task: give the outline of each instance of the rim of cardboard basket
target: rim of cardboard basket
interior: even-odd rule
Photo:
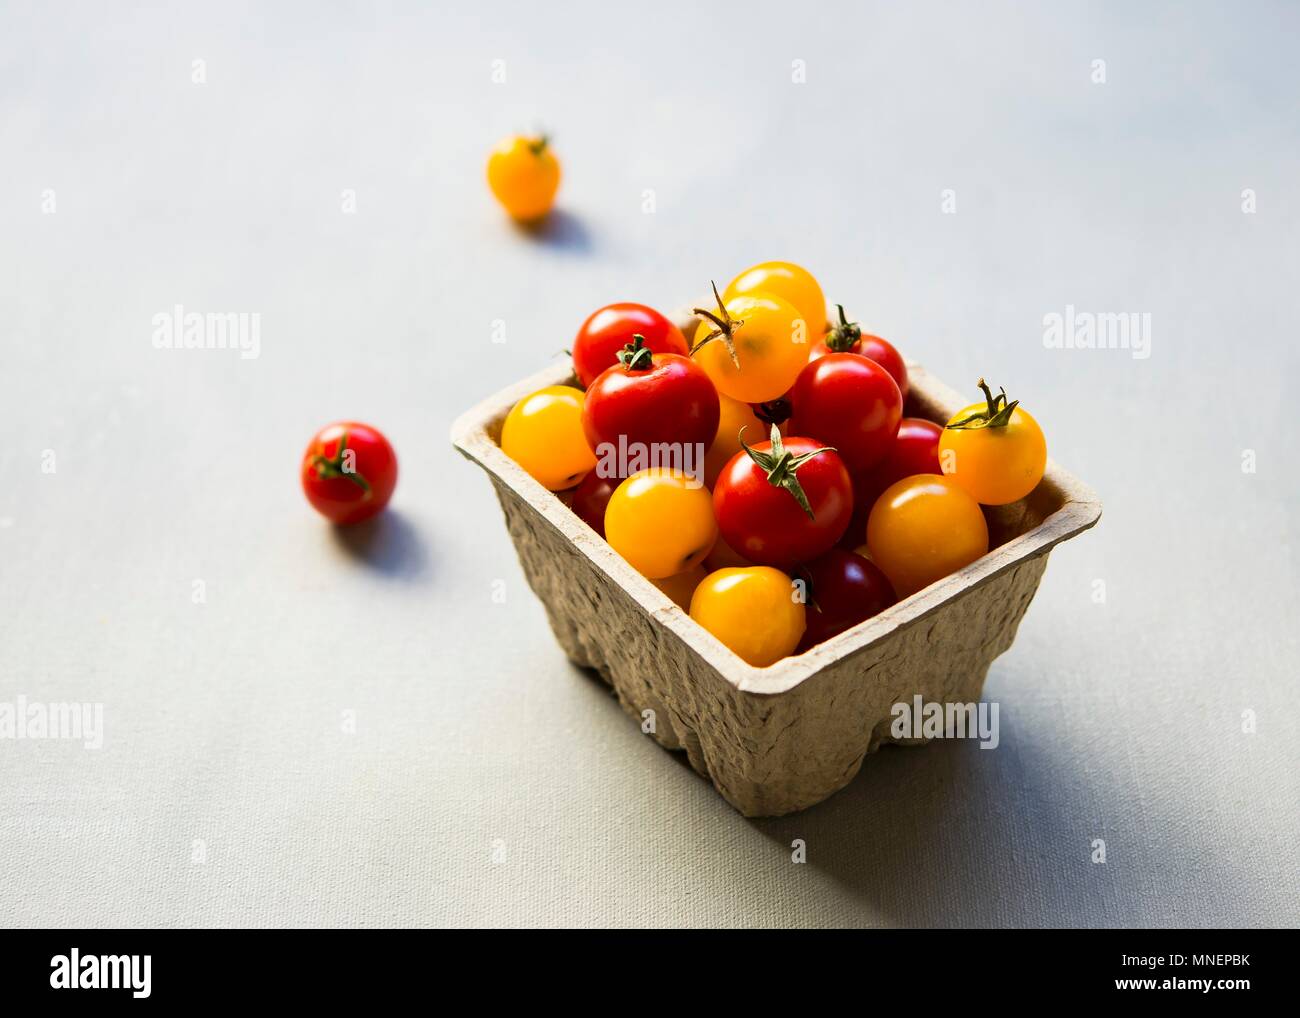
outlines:
[[[769,696],[786,692],[837,660],[866,648],[897,630],[918,624],[963,592],[982,585],[1023,562],[1043,554],[1057,544],[1093,526],[1101,516],[1101,503],[1092,490],[1049,458],[1043,481],[1059,490],[1063,504],[1035,528],[1008,541],[970,565],[903,600],[878,615],[808,651],[761,669],[748,664],[706,631],[632,567],[552,493],[503,453],[490,431],[520,398],[547,385],[576,384],[569,362],[556,363],[492,395],[458,417],[450,430],[453,446],[523,498],[544,519],[641,606],[740,691]],[[909,389],[951,414],[970,402],[914,362],[908,361]]]

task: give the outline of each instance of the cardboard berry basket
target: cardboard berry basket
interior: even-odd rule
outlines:
[[[777,816],[813,806],[851,782],[870,753],[893,740],[890,733],[893,705],[920,696],[926,702],[977,703],[991,661],[1008,649],[1040,581],[1051,547],[1095,525],[1102,509],[1094,492],[1049,459],[1042,483],[1024,501],[986,511],[990,533],[989,554],[830,640],[766,668],[751,667],[693,621],[573,513],[559,496],[547,490],[499,449],[502,423],[516,400],[546,385],[576,384],[569,363],[554,365],[480,403],[455,421],[451,435],[455,448],[486,471],[496,491],[528,582],[545,607],[551,627],[564,651],[579,666],[596,670],[612,686],[625,710],[641,725],[652,717],[654,738],[666,749],[685,751],[692,767],[744,816]],[[910,390],[904,414],[943,423],[969,402],[916,364],[908,363]]]

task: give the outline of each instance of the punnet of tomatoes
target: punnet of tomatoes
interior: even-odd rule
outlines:
[[[789,262],[763,262],[743,271],[695,311],[693,327],[686,330],[644,303],[614,302],[589,313],[571,344],[575,384],[547,386],[517,401],[503,423],[500,447],[540,484],[559,495],[588,526],[683,611],[746,662],[763,668],[832,639],[988,554],[991,539],[985,509],[1022,500],[1040,483],[1047,463],[1043,431],[1020,402],[978,380],[979,399],[944,422],[908,415],[908,364],[891,341],[867,331],[838,304],[828,305],[820,284],[806,269]]]

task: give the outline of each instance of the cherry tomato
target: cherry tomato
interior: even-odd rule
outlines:
[[[609,500],[618,484],[618,479],[601,477],[598,471],[593,470],[587,474],[573,491],[571,507],[574,513],[604,538],[604,516]]]
[[[744,271],[729,283],[723,295],[725,301],[737,296],[767,294],[783,299],[798,310],[806,326],[804,341],[810,344],[817,341],[827,331],[826,301],[822,290],[816,279],[805,269],[792,263],[780,261],[758,263]]]
[[[514,136],[502,140],[492,151],[487,166],[487,178],[493,194],[509,214],[517,220],[527,222],[539,219],[550,210],[560,183],[560,166],[545,137],[530,138],[521,136]]]
[[[540,483],[552,491],[564,490],[577,484],[596,465],[596,457],[586,441],[581,420],[586,397],[580,390],[567,386],[547,386],[522,399],[511,409],[504,423],[500,442],[502,450]]]
[[[790,576],[774,568],[756,566],[744,568],[725,568],[708,575],[697,587],[691,600],[690,615],[700,625],[750,665],[764,668],[791,654],[796,648],[805,628],[805,607],[797,598]]]
[[[649,579],[662,579],[686,571],[703,560],[713,546],[717,533],[709,491],[693,478],[677,469],[648,469],[635,474],[620,483],[609,500],[605,516],[605,536],[610,545],[636,569]]]
[[[705,483],[711,488],[715,485],[718,475],[734,455],[741,451],[740,434],[743,428],[751,437],[764,434],[766,429],[749,405],[725,396],[720,396],[720,414],[718,426],[712,445],[708,449],[705,460]]]
[[[652,354],[639,334],[620,353],[621,363],[602,372],[588,389],[582,420],[587,440],[601,462],[598,469],[602,476],[625,476],[628,471],[620,469],[635,452],[631,447],[638,444],[648,455],[653,447],[667,447],[655,453],[679,456],[675,466],[703,468],[700,459],[717,434],[720,416],[719,397],[712,383],[700,367],[687,357],[676,354]]]
[[[801,652],[840,633],[877,614],[895,603],[894,591],[885,575],[876,565],[855,553],[836,548],[797,569],[794,576],[807,582],[806,629],[799,646]]]
[[[885,573],[900,598],[904,598],[973,562],[987,553],[989,540],[986,521],[978,503],[950,478],[936,475],[918,475],[900,481],[888,488],[875,503],[868,520],[867,541],[872,561]]]
[[[357,523],[376,515],[387,505],[397,481],[397,461],[390,443],[377,429],[362,423],[346,421],[329,425],[317,432],[309,444],[301,462],[300,479],[305,495],[314,508],[332,522],[342,525]]]
[[[688,570],[663,579],[650,581],[685,612],[689,613],[691,599],[695,590],[709,573],[703,565],[695,565]]]
[[[1004,390],[996,398],[981,378],[978,383],[986,398],[985,404],[972,404],[954,415],[943,432],[940,441],[940,462],[944,472],[982,504],[993,506],[1009,504],[1025,497],[1037,486],[1045,471],[1047,455],[1044,434],[1034,418],[1014,401],[1008,404]]]
[[[788,566],[815,558],[835,545],[846,530],[852,514],[852,482],[839,455],[810,439],[795,437],[783,440],[774,425],[770,440],[738,453],[724,468],[714,489],[713,504],[721,535],[734,550],[748,560],[763,565]]]
[[[886,369],[899,387],[901,396],[906,399],[908,392],[908,376],[905,361],[894,346],[881,337],[861,332],[859,324],[846,321],[843,305],[836,305],[840,322],[827,334],[826,338],[813,346],[809,356],[810,362],[833,352],[854,353],[874,361]]]
[[[717,310],[694,309],[703,319],[695,332],[692,355],[713,381],[719,392],[746,403],[761,403],[785,395],[807,360],[808,347],[799,311],[786,301],[769,293],[751,296],[737,296],[726,302],[717,296]]]
[[[790,433],[814,438],[836,449],[851,470],[862,471],[873,467],[887,456],[896,437],[902,414],[902,397],[897,385],[885,369],[873,361],[849,353],[831,353],[809,363],[800,373],[791,392],[793,415],[789,424]]]
[[[607,305],[593,312],[582,324],[573,343],[573,359],[575,372],[583,388],[588,388],[602,371],[619,363],[618,355],[637,333],[643,336],[645,345],[654,353],[673,353],[685,356],[690,353],[685,338],[677,326],[658,311],[641,304],[625,302]]]
[[[923,419],[906,417],[901,419],[897,436],[886,458],[869,471],[853,473],[854,493],[854,517],[840,545],[851,548],[863,540],[868,516],[876,500],[883,491],[899,480],[917,474],[941,474],[938,455],[939,440],[943,429],[938,425]]]

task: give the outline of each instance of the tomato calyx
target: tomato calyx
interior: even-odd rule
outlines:
[[[761,452],[748,445],[743,438],[744,427],[737,436],[742,447],[756,465],[766,473],[767,479],[772,486],[782,488],[789,492],[810,519],[816,518],[797,476],[798,469],[809,460],[822,453],[837,451],[830,447],[822,447],[797,456],[785,447],[778,427],[774,423],[771,427],[770,439],[772,448],[770,452]]]
[[[320,480],[339,478],[345,478],[360,487],[368,498],[371,492],[370,484],[358,472],[343,469],[344,455],[347,446],[348,432],[343,430],[334,457],[330,459],[319,453],[313,456],[311,465]]]
[[[999,393],[995,398],[982,376],[976,383],[986,397],[987,408],[945,426],[949,430],[972,430],[1005,427],[1009,424],[1012,414],[1018,405],[1018,400],[1008,403],[1005,389],[1000,387]]]
[[[757,404],[752,404],[751,408],[755,416],[764,423],[771,426],[784,424],[792,416],[793,406],[789,399],[782,397]]]
[[[631,372],[649,370],[653,365],[653,354],[650,348],[645,345],[646,341],[644,336],[638,333],[633,335],[633,341],[624,345],[617,355],[619,362]]]
[[[716,326],[714,331],[694,345],[690,351],[692,355],[710,341],[721,338],[735,367],[740,369],[740,364],[735,348],[734,331],[744,324],[742,320],[735,320],[731,318],[719,293],[715,282],[710,281],[717,304],[719,314],[700,308],[692,308],[693,313],[704,317]]]
[[[847,321],[843,306],[837,303],[839,322],[827,335],[824,341],[827,348],[832,352],[840,353],[847,352],[852,352],[854,346],[860,342],[862,333],[859,323]]]
[[[544,133],[535,138],[529,139],[525,142],[529,150],[534,156],[539,157],[543,154],[550,142],[550,137]]]

